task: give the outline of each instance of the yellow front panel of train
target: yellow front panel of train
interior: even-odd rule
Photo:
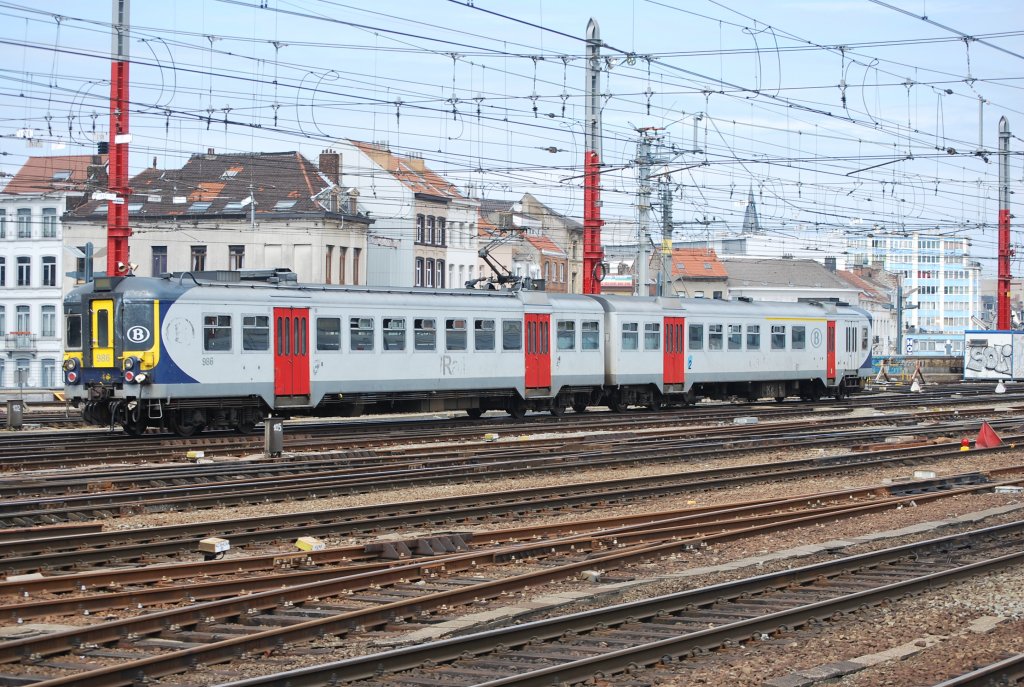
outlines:
[[[92,368],[114,368],[114,349],[113,345],[114,321],[114,308],[112,300],[94,300],[92,304],[91,317],[91,338],[90,343]]]

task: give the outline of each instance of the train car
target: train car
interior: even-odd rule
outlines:
[[[580,413],[591,405],[661,407],[695,402],[698,398],[841,397],[870,373],[870,317],[861,310],[831,303],[806,304],[551,294],[531,291],[384,289],[209,279],[187,273],[162,278],[102,277],[71,292],[65,300],[65,395],[89,424],[119,426],[136,435],[153,426],[185,437],[209,427],[247,432],[268,415],[356,416],[365,413],[465,410],[472,417],[497,408],[518,417],[533,409],[560,415],[569,407]]]
[[[530,292],[432,291],[208,281],[181,274],[174,278],[101,278],[72,292],[65,301],[66,335],[65,385],[69,401],[83,404],[83,418],[93,424],[120,425],[133,434],[155,426],[186,436],[208,427],[250,431],[266,414],[351,416],[369,413],[463,409],[476,416],[489,409],[501,409],[519,417],[529,410],[550,410],[556,414],[600,400],[604,376],[600,353],[601,307],[588,298]]]
[[[780,401],[791,395],[814,401],[826,395],[839,398],[862,387],[864,378],[870,374],[870,315],[859,308],[828,302],[788,303],[736,300],[601,296],[597,297],[608,314],[608,344],[606,350],[606,403],[614,409],[639,404],[654,409],[667,405],[691,404],[701,398],[722,399],[734,397],[750,400],[773,398]]]

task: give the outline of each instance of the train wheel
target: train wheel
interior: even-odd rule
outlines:
[[[237,434],[245,435],[254,434],[257,423],[256,421],[249,418],[241,420],[233,427]]]
[[[142,405],[137,402],[129,402],[124,411],[125,416],[121,423],[123,428],[126,433],[132,436],[140,436],[146,431],[147,425],[147,419],[142,410]]]
[[[838,402],[838,400],[842,400],[848,396],[845,384],[841,383],[835,388],[835,398]]]
[[[470,408],[466,410],[467,415],[472,419],[479,419],[482,415],[484,411],[479,408]]]
[[[572,405],[572,407],[575,413],[583,413],[587,411],[588,406],[584,403],[576,403]]]
[[[621,413],[625,411],[626,407],[617,396],[613,398],[609,399],[607,404],[610,410],[617,413]]]
[[[782,403],[785,399],[785,397],[781,396],[777,396],[773,399],[778,403]]]
[[[202,431],[205,425],[198,416],[196,418],[196,411],[186,410],[173,411],[169,415],[169,421],[170,429],[176,434],[181,437],[186,438],[190,437]]]
[[[652,396],[645,406],[650,410],[656,412],[662,410],[663,406],[663,400],[661,394],[655,391]]]
[[[525,401],[519,397],[511,401],[507,409],[508,414],[515,419],[519,419],[524,418],[527,410]]]
[[[552,416],[557,417],[561,417],[565,414],[566,406],[561,404],[557,402],[553,402],[550,408],[550,412]]]

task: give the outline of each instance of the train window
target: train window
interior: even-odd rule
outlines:
[[[545,320],[539,323],[540,335],[539,348],[539,352],[545,355],[549,353],[549,347],[550,335],[549,322]]]
[[[582,324],[582,350],[599,350],[600,346],[600,330],[598,321],[584,321]]]
[[[723,350],[723,325],[719,324],[713,324],[708,326],[708,350]]]
[[[350,351],[372,351],[374,346],[374,322],[373,318],[365,317],[350,317]]]
[[[93,334],[96,340],[97,347],[105,348],[110,346],[109,335],[109,310],[102,308],[96,311],[96,330]]]
[[[295,338],[296,342],[296,353],[302,356],[308,356],[308,324],[307,317],[296,317],[296,334]]]
[[[660,350],[661,346],[661,327],[660,323],[645,323],[644,344],[644,350]]]
[[[699,324],[690,324],[688,334],[688,349],[692,351],[697,350],[703,350],[704,338],[703,325]]]
[[[406,347],[406,320],[403,318],[382,318],[383,344],[383,349],[387,351],[391,350],[404,351]]]
[[[421,319],[414,319],[414,332],[415,350],[435,350],[436,346],[436,326],[434,318],[425,318]]]
[[[231,341],[231,316],[227,315],[204,315],[204,351],[230,351],[232,346]]]
[[[79,350],[82,348],[82,318],[80,314],[70,314],[65,316],[66,327],[65,348]]]
[[[791,334],[791,346],[793,350],[802,350],[806,348],[806,328],[803,326],[793,326]]]
[[[561,320],[556,322],[557,340],[557,350],[575,350],[576,346],[575,327],[575,322],[570,320]]]
[[[243,316],[242,329],[242,349],[245,351],[265,351],[269,349],[269,316],[264,316],[249,315]]]
[[[475,321],[474,339],[474,345],[476,350],[494,350],[495,346],[495,320],[481,320],[479,319]]]
[[[523,326],[521,321],[517,320],[502,320],[503,350],[522,350],[522,336]]]
[[[861,350],[867,350],[868,346],[868,327],[861,327]]]
[[[728,341],[727,345],[729,350],[740,350],[742,347],[742,325],[734,324],[730,324],[728,327]]]
[[[771,350],[785,350],[786,344],[786,327],[783,325],[771,325]]]
[[[621,347],[623,351],[634,351],[639,349],[639,338],[638,323],[629,323],[627,322],[622,324]]]
[[[468,339],[467,334],[466,319],[446,319],[446,325],[445,338],[446,350],[459,351],[467,350]]]
[[[316,349],[319,351],[337,351],[341,350],[340,318],[317,318],[316,323]]]
[[[760,325],[747,325],[747,331],[746,348],[749,350],[760,350]]]

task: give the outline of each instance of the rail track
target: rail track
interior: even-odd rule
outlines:
[[[909,502],[945,498],[978,486],[927,495],[878,497],[870,488],[772,503],[741,504],[724,509],[645,516],[629,522],[618,519],[575,524],[571,534],[562,526],[488,532],[472,549],[455,534],[437,547],[455,550],[441,553],[436,548],[418,559],[350,564],[349,569],[298,570],[263,578],[187,585],[179,588],[83,595],[81,591],[102,577],[81,576],[9,583],[0,590],[18,601],[3,606],[4,617],[15,617],[20,625],[26,618],[100,612],[110,608],[184,602],[185,606],[0,644],[0,679],[15,683],[30,674],[41,685],[122,685],[138,679],[177,673],[194,663],[210,663],[272,647],[365,629],[416,623],[433,612],[504,596],[576,576],[595,567],[606,573],[627,564],[780,529],[812,525],[899,506]],[[103,588],[114,589],[169,570],[163,567],[140,574],[113,570]],[[336,551],[315,562],[323,565],[329,556],[349,560],[358,553]],[[499,571],[515,561],[530,562],[526,570]],[[61,590],[72,598],[34,598]],[[1011,530],[1015,539],[1024,535],[1024,523],[1019,524]],[[97,661],[109,666],[96,669]]]

